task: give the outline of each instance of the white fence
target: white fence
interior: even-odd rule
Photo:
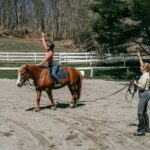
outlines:
[[[90,66],[95,63],[98,62],[123,62],[123,63],[125,67],[126,61],[132,61],[137,59],[137,57],[135,57],[135,55],[124,54],[119,56],[113,56],[109,55],[101,56],[101,57],[95,52],[76,53],[66,53],[63,52],[59,53],[54,53],[54,60],[55,60],[61,64],[65,63],[70,64],[89,64]],[[36,63],[41,61],[44,57],[44,53],[31,53],[7,52],[0,52],[0,62],[10,62],[15,63],[19,62],[24,63],[24,62],[31,63]],[[148,59],[144,57],[143,57],[143,59]],[[148,58],[149,60],[149,57]]]
[[[98,56],[95,52],[85,53],[65,53],[61,52],[63,53],[55,53],[54,56],[54,60],[58,61],[60,63],[58,64],[67,63],[87,63],[85,64],[89,63],[90,65],[95,62],[98,62],[99,61]],[[36,63],[40,61],[44,58],[44,53],[24,53],[12,52],[6,53],[8,52],[0,52],[0,62],[32,62]]]
[[[93,73],[95,69],[101,70],[108,69],[118,69],[116,70],[121,69],[126,69],[127,73],[126,71],[127,75],[126,73],[127,77],[129,76],[129,71],[130,67],[120,66],[113,66],[111,67],[76,67],[76,69],[80,70],[81,74],[84,76],[85,69],[86,70],[90,70],[90,78],[93,78]],[[17,70],[20,68],[16,67],[0,67],[0,70]]]

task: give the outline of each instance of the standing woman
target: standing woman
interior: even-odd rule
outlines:
[[[146,135],[145,134],[145,132],[150,132],[149,125],[149,118],[147,112],[147,108],[148,102],[150,98],[150,88],[149,90],[150,86],[150,64],[148,63],[144,63],[141,58],[140,53],[138,50],[138,55],[137,53],[140,63],[140,69],[142,74],[138,82],[135,79],[134,84],[138,87],[139,91],[139,97],[138,112],[137,111],[139,121],[138,128],[136,133],[133,134],[136,136]]]

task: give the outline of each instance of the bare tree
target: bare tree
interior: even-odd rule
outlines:
[[[85,0],[33,0],[1,0],[0,3],[0,26],[1,28],[10,30],[14,29],[19,30],[23,30],[26,28],[31,31],[34,32],[44,31],[49,33],[53,39],[62,39],[65,35],[69,35],[72,37],[84,27],[84,20],[86,17],[86,9],[84,5]]]

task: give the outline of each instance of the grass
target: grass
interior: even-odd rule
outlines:
[[[130,68],[129,70],[129,74],[127,77],[127,70],[125,69],[94,69],[93,74],[93,78],[98,79],[113,80],[125,80],[139,78],[140,74],[139,67],[133,67],[135,68]],[[90,70],[85,70],[85,78],[89,78],[90,76]]]
[[[2,38],[0,41],[0,52],[37,52],[42,50],[42,46],[39,41],[33,41],[26,39],[27,40],[14,38],[4,39]]]
[[[43,47],[42,42],[41,43],[40,39],[33,39],[25,38],[27,39],[11,38],[0,38],[0,52],[43,52],[45,51]],[[72,43],[71,42],[68,44],[66,41],[66,44],[61,42],[54,42],[55,44],[55,52],[75,52],[80,50],[78,49],[72,48],[71,45]],[[70,46],[67,46],[69,45],[70,43]]]
[[[14,79],[17,79],[17,71],[15,70],[0,70],[0,78]]]
[[[140,76],[140,72],[137,66],[135,70],[135,68],[130,68],[129,70],[129,74],[127,77],[127,70],[125,69],[111,69],[107,70],[109,69],[101,70],[95,70],[93,74],[94,74],[94,78],[98,78],[110,80],[114,80],[118,79],[116,80],[120,79],[125,80],[138,78]]]
[[[130,71],[129,75],[127,78],[127,73],[126,69],[113,69],[107,70],[109,69],[101,70],[95,69],[93,73],[93,78],[98,79],[113,80],[122,80],[135,79],[139,77],[140,76],[140,72],[138,67],[136,68],[131,68]],[[0,70],[0,78],[16,79],[17,77],[17,71],[15,70],[16,71],[12,70],[8,71],[4,70],[5,71]],[[90,70],[85,70],[85,77],[83,77],[87,79],[90,78]]]

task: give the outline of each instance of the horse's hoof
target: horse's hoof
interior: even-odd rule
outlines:
[[[52,106],[51,108],[52,110],[56,110],[58,108],[56,106]]]
[[[69,106],[70,108],[74,108],[75,106],[75,105],[71,103]]]
[[[34,110],[35,112],[39,112],[40,110],[40,108],[39,107],[35,107]]]

